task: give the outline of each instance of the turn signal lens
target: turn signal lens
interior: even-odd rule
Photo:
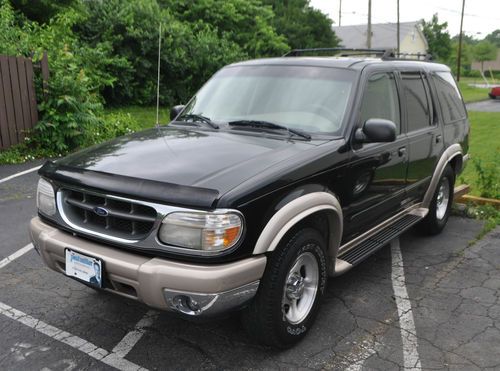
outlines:
[[[236,244],[242,235],[243,225],[243,220],[239,213],[232,211],[218,211],[214,212],[175,212],[166,216],[159,231],[159,239],[165,244],[194,249],[209,251],[221,251],[230,248]]]

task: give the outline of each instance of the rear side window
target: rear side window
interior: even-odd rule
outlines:
[[[429,108],[429,102],[428,91],[425,86],[423,78],[419,72],[401,72],[403,92],[406,101],[407,113],[408,132],[417,130],[431,126],[431,112]]]
[[[444,123],[451,123],[457,120],[465,118],[466,114],[462,100],[457,86],[450,72],[438,72],[432,75],[435,82],[437,92],[437,96],[442,110],[443,119]]]
[[[400,133],[400,110],[398,94],[394,76],[392,73],[377,73],[369,77],[368,83],[364,94],[361,109],[361,117],[362,123],[371,118],[379,118],[393,121],[396,125],[397,131],[395,132]]]

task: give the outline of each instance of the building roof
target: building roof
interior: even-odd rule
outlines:
[[[363,25],[339,26],[333,27],[333,29],[336,34],[341,40],[341,45],[350,48],[366,48],[367,34],[367,24],[361,24]],[[380,23],[378,24],[372,24],[372,34],[371,47],[373,48],[390,49],[397,49],[397,23]],[[419,22],[400,22],[400,44],[408,34],[414,33],[422,38],[427,46],[427,42],[419,26]]]

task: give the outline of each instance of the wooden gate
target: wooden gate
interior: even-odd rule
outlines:
[[[0,55],[0,149],[6,149],[13,145],[23,141],[28,131],[34,127],[38,120],[37,104],[36,100],[33,76],[33,64],[30,59],[22,57],[16,57]]]

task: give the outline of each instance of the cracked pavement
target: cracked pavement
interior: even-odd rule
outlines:
[[[128,361],[148,369],[194,369],[273,368],[399,370],[404,366],[401,332],[391,277],[392,267],[391,250],[388,246],[346,274],[329,280],[324,302],[313,329],[303,342],[286,351],[273,350],[251,342],[241,327],[237,314],[209,322],[193,322],[180,319],[168,313],[160,313],[144,330],[143,336],[125,357]],[[469,246],[481,230],[482,222],[452,216],[445,231],[440,236],[422,237],[413,229],[403,235],[400,242],[407,291],[410,298],[422,370],[500,370],[500,227],[491,232],[481,240]],[[0,270],[0,302],[59,329],[66,331],[109,352],[130,332],[149,310],[145,305],[109,294],[97,292],[46,268],[35,251],[31,251]],[[111,369],[111,367],[61,342],[47,336],[0,313],[0,370],[62,370]],[[29,243],[27,225],[30,218],[36,214],[35,206],[36,172],[0,184],[0,261]],[[36,165],[0,166],[0,178]]]

